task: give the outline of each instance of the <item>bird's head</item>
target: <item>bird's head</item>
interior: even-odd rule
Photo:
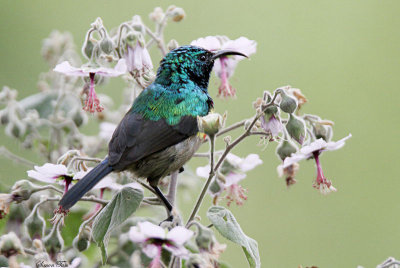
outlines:
[[[247,56],[239,52],[231,50],[222,50],[214,52],[195,46],[183,46],[169,52],[163,59],[160,64],[157,74],[156,82],[164,85],[181,84],[192,82],[196,84],[202,88],[207,89],[209,80],[210,74],[214,65],[214,61],[220,57],[225,56],[234,55]]]

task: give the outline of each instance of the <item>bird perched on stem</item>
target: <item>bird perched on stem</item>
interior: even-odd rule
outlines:
[[[213,52],[194,46],[182,46],[168,53],[163,59],[160,64],[155,81],[145,89],[141,93],[135,100],[131,108],[122,119],[115,131],[109,144],[108,156],[65,194],[59,203],[61,211],[67,211],[104,177],[111,172],[130,171],[139,178],[146,178],[152,188],[165,205],[170,213],[173,207],[157,186],[160,179],[180,169],[193,155],[202,143],[198,133],[197,116],[206,116],[213,106],[213,102],[207,91],[211,71],[217,58],[230,55],[247,56],[239,52],[230,50],[224,50]]]

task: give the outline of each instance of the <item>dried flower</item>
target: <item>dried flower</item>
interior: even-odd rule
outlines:
[[[11,194],[0,194],[0,219],[3,219],[9,212],[11,203],[13,202],[13,198]]]

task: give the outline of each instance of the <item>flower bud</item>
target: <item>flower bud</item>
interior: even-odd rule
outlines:
[[[208,265],[208,264],[206,260],[201,255],[197,254],[191,254],[188,260],[186,261],[185,266],[188,268],[192,268],[207,267],[211,267],[206,265]]]
[[[296,145],[291,142],[292,141],[283,140],[278,146],[276,150],[277,155],[279,156],[282,161],[287,157],[292,156],[290,155],[297,152],[297,148]]]
[[[321,138],[327,142],[329,142],[331,139],[333,134],[332,127],[328,125],[324,125],[317,122],[318,123],[313,124],[313,132],[317,140]]]
[[[214,235],[212,231],[210,229],[202,227],[203,226],[198,225],[198,233],[195,239],[197,245],[201,252],[202,251],[208,251],[212,248],[214,240]]]
[[[178,22],[182,20],[186,15],[183,9],[179,7],[175,7],[172,11],[171,14],[172,20],[176,22]]]
[[[37,239],[44,237],[46,225],[44,218],[39,214],[39,210],[38,203],[33,209],[30,215],[25,219],[24,224],[29,235],[32,240]]]
[[[8,114],[6,110],[2,110],[1,112],[0,110],[0,122],[3,126],[4,125],[8,124],[9,120],[9,118]]]
[[[0,267],[9,267],[9,263],[7,258],[5,256],[1,255],[0,256]]]
[[[215,113],[211,113],[203,117],[197,117],[199,131],[204,133],[210,136],[216,134],[223,126],[223,117],[219,114]]]
[[[290,136],[300,144],[303,144],[306,133],[306,129],[304,121],[296,116],[290,113],[289,120],[286,125],[286,128]]]
[[[0,237],[0,254],[5,256],[8,258],[14,255],[21,254],[25,255],[25,253],[22,244],[20,240],[14,232],[11,232],[7,234]]]
[[[211,183],[209,187],[209,191],[214,195],[215,195],[221,192],[222,188],[217,179],[214,179]]]
[[[91,233],[91,229],[89,226],[85,225],[82,229],[74,239],[73,242],[73,246],[78,250],[81,252],[86,250],[89,248],[90,244]]]
[[[286,94],[282,91],[281,95],[282,101],[281,99],[280,106],[281,110],[285,112],[286,113],[292,113],[296,110],[297,106],[297,100],[294,98]]]
[[[113,49],[113,43],[111,39],[107,36],[105,36],[100,43],[100,48],[105,54],[109,54],[113,51],[114,47]]]
[[[25,200],[28,200],[32,194],[40,189],[40,187],[34,184],[27,180],[20,180],[15,183],[11,190],[11,195],[13,196],[13,200],[17,202],[18,203]]]
[[[43,240],[47,253],[50,255],[53,260],[57,254],[63,249],[64,245],[64,241],[60,233],[59,226],[60,226],[59,222],[54,224],[52,229],[50,232]]]
[[[174,39],[172,39],[168,42],[167,47],[167,49],[170,51],[175,49],[179,47],[179,46],[178,42]]]
[[[88,37],[85,42],[83,46],[82,47],[82,53],[86,58],[90,60],[92,57],[94,50],[96,44]]]
[[[146,32],[145,28],[140,16],[138,15],[134,15],[132,19],[132,27],[134,30],[139,32],[144,35]]]
[[[157,7],[153,10],[153,12],[149,14],[149,18],[153,21],[157,23],[159,23],[163,20],[165,15],[162,9],[163,8]]]
[[[18,118],[13,118],[16,120],[11,121],[6,127],[5,131],[7,135],[11,137],[20,138],[25,135],[25,133],[27,129],[27,125]]]

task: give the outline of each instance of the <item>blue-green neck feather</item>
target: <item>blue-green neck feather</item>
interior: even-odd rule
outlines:
[[[149,120],[157,120],[164,119],[171,125],[177,124],[183,116],[189,115],[194,116],[203,116],[207,115],[212,107],[213,102],[207,91],[208,83],[210,75],[213,65],[213,61],[207,61],[209,58],[204,59],[204,57],[212,57],[211,52],[200,48],[190,46],[186,46],[177,49],[167,54],[165,58],[161,61],[156,80],[138,96],[132,107],[131,112],[139,113]]]

